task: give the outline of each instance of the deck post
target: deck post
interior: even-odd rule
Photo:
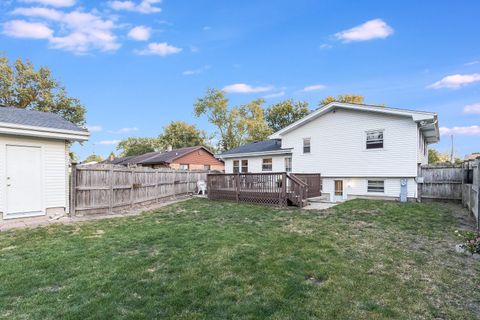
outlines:
[[[240,175],[238,172],[235,178],[236,178],[236,199],[237,203],[239,202],[240,186]]]
[[[287,205],[286,194],[286,187],[287,181],[286,172],[282,173],[282,174],[280,200],[280,206],[284,207],[285,206]]]

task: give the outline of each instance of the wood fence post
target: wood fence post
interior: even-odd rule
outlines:
[[[113,188],[114,180],[113,175],[114,171],[113,169],[113,165],[112,165],[109,170],[109,179],[110,183],[109,198],[109,212],[110,214],[114,211],[113,210],[114,195]]]
[[[422,202],[421,196],[422,198],[422,191],[423,183],[419,183],[419,177],[422,177],[422,169],[421,165],[418,166],[417,183],[417,202],[421,202],[420,203]]]
[[[156,198],[156,202],[160,201],[159,200],[160,191],[159,188],[159,176],[158,178],[159,172],[157,168],[155,171],[155,181],[156,187],[155,185]]]
[[[130,208],[133,208],[134,202],[134,171],[131,167],[130,170],[130,176],[129,180],[130,184]]]
[[[70,216],[75,216],[76,202],[76,196],[77,172],[77,168],[75,163],[72,163],[70,178],[70,208],[69,212]]]
[[[237,203],[239,202],[240,186],[240,175],[241,174],[237,173],[236,180],[236,199]]]

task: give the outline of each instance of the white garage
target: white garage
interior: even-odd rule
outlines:
[[[52,214],[63,214],[69,212],[69,143],[75,141],[88,141],[89,132],[64,119],[57,114],[0,106],[0,213],[3,219],[30,217]]]

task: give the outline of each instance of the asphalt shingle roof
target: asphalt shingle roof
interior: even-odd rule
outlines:
[[[62,118],[60,115],[52,113],[33,110],[22,109],[18,108],[2,106],[0,104],[0,122],[32,126],[49,128],[56,129],[76,131],[88,131],[85,129],[81,128],[74,124]]]
[[[107,160],[104,162],[108,163],[124,165],[135,164],[151,165],[155,164],[170,163],[175,159],[196,150],[204,148],[200,146],[196,146],[194,147],[189,147],[174,149],[170,151],[154,152],[150,152],[142,155],[123,158],[117,158],[112,161]]]
[[[271,139],[273,140],[268,140],[255,142],[243,145],[239,147],[221,153],[221,155],[225,155],[238,154],[247,153],[260,152],[273,151],[282,150],[281,145],[281,139]]]

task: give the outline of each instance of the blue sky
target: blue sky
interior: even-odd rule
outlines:
[[[364,95],[367,103],[438,112],[443,135],[441,142],[433,147],[446,152],[450,146],[450,134],[454,134],[456,151],[460,156],[480,149],[480,27],[478,23],[479,1],[309,1],[224,1],[140,0],[122,1],[58,0],[1,1],[0,36],[1,50],[12,59],[19,57],[31,60],[36,66],[47,65],[67,88],[71,95],[80,99],[87,108],[87,121],[92,133],[90,141],[82,146],[75,144],[74,149],[82,159],[93,152],[105,156],[116,147],[116,141],[129,136],[157,136],[171,120],[184,120],[212,133],[214,129],[206,120],[194,118],[192,104],[210,87],[225,88],[233,105],[243,103],[258,97],[266,97],[268,105],[287,98],[307,100],[312,110],[324,96],[350,92]]]

